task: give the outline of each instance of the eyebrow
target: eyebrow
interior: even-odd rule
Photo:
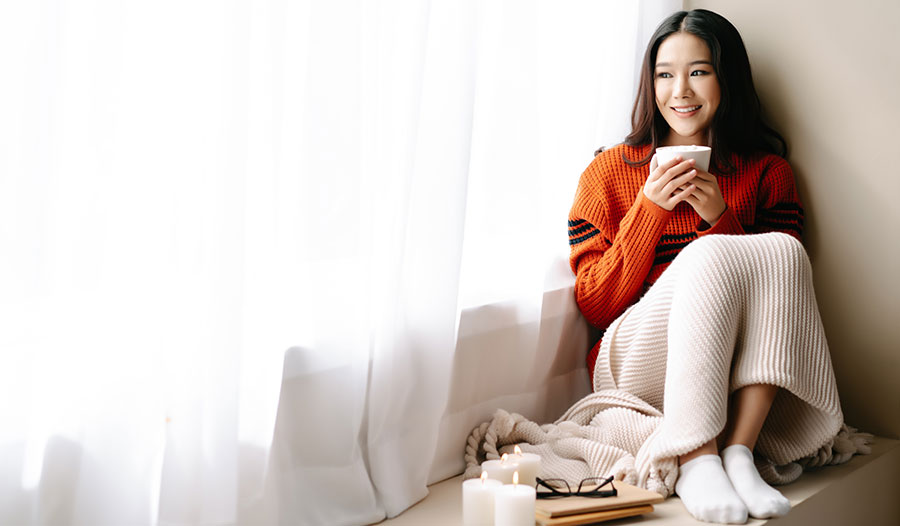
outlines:
[[[705,60],[695,60],[697,61],[693,61],[688,64],[690,66],[698,64],[703,64],[707,65],[712,66],[712,62]],[[671,63],[665,62],[660,62],[655,65],[655,67],[671,67],[672,65]]]

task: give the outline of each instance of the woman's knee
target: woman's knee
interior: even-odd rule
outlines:
[[[790,235],[781,233],[767,233],[750,235],[715,235],[705,236],[695,240],[682,250],[673,264],[682,267],[681,272],[707,280],[716,276],[728,280],[740,275],[752,275],[761,272],[768,275],[772,268],[778,268],[790,275],[799,276],[809,273],[811,267],[805,249],[800,241]]]
[[[802,243],[796,238],[788,234],[777,232],[748,235],[713,235],[705,236],[695,240],[682,250],[682,254],[687,253],[691,258],[706,261],[713,261],[726,255],[744,251],[755,252],[766,251],[782,255],[786,260],[802,263],[808,262],[808,256]]]
[[[800,271],[804,271],[810,267],[808,255],[802,243],[796,237],[783,233],[768,233],[757,236],[766,242],[770,246],[770,250],[774,251],[778,263]]]
[[[725,238],[730,236],[717,236],[713,235],[701,237],[691,242],[681,250],[675,261],[678,264],[689,268],[696,272],[705,273],[710,270],[721,260],[722,253],[725,248]]]

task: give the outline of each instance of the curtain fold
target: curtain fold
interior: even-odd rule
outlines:
[[[0,524],[367,524],[398,514],[427,494],[426,484],[462,468],[462,437],[500,400],[555,409],[540,393],[562,392],[568,368],[548,376],[526,360],[552,356],[538,340],[565,333],[558,321],[544,321],[548,270],[565,260],[565,217],[579,175],[598,144],[611,144],[625,135],[633,90],[635,42],[681,2],[370,0],[230,1],[45,0],[0,6],[0,190]],[[463,362],[456,352],[461,310],[479,311],[484,328],[517,312],[525,329],[518,348],[499,349],[492,357],[521,355],[524,382],[550,382],[555,388],[503,380],[464,395],[452,383],[491,351],[468,341]]]

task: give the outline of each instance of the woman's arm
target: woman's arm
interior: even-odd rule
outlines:
[[[762,174],[759,186],[757,210],[754,225],[754,231],[758,233],[771,232],[782,232],[793,236],[802,242],[802,238],[804,223],[804,209],[797,193],[794,175],[790,166],[785,160],[779,157],[773,157],[774,159]]]
[[[793,236],[802,241],[803,221],[803,208],[796,190],[794,176],[789,164],[783,159],[774,155],[767,157],[767,161],[759,173],[759,181],[757,185],[755,209],[752,225],[743,226],[734,210],[729,206],[713,226],[703,221],[698,225],[697,232],[699,236],[714,234],[723,234],[738,235],[748,233],[782,232]]]
[[[617,226],[608,220],[609,196],[602,195],[589,168],[581,179],[569,219],[570,262],[576,275],[575,296],[581,312],[592,325],[605,328],[639,297],[655,256],[655,249],[671,213],[654,203],[642,192],[638,192],[634,202]]]

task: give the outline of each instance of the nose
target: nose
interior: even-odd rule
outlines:
[[[677,75],[675,81],[673,89],[673,96],[676,98],[680,98],[688,96],[692,94],[689,81],[689,77],[681,75]]]

